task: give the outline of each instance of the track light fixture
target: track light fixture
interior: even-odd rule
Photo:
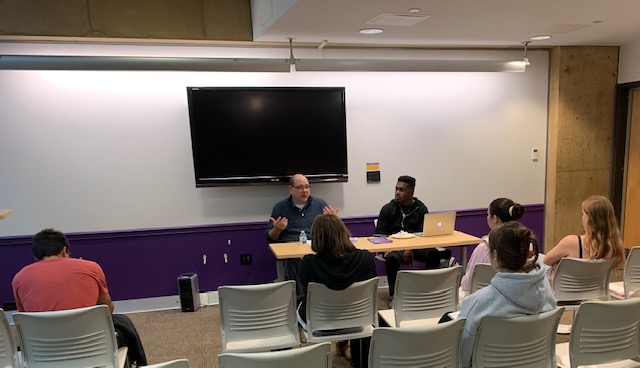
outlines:
[[[291,38],[288,38],[289,42],[290,56],[288,60],[289,64],[290,72],[294,72],[296,71],[295,66],[296,61],[293,54],[293,46],[292,42],[293,38],[289,37]]]
[[[524,45],[524,56],[522,60],[521,60],[524,65],[526,66],[530,65],[530,62],[527,56],[527,48],[529,43],[531,43],[531,41],[525,41],[521,43],[525,44]]]
[[[293,52],[293,37],[288,38],[290,55],[288,59],[262,58],[215,58],[193,57],[150,57],[128,56],[88,56],[0,55],[0,70],[145,70],[168,71],[205,71],[238,72],[349,72],[355,71],[388,72],[524,72],[529,62],[527,56],[527,46],[530,41],[524,41],[524,58],[519,61],[484,59],[390,59],[383,58],[357,59],[346,59],[312,58],[296,59]],[[328,41],[323,41],[317,49],[322,50]]]

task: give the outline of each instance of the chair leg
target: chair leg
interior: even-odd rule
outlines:
[[[571,332],[573,320],[575,319],[575,316],[576,310],[571,310],[571,323],[567,325],[559,324],[558,326],[557,333],[560,334],[567,335],[565,334],[570,334]]]
[[[358,340],[357,344],[354,344],[355,340],[351,340],[351,361],[355,367],[368,368],[368,362],[371,339],[370,337],[365,337]]]

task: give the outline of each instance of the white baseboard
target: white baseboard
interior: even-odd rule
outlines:
[[[181,308],[178,294],[171,296],[157,297],[149,298],[135,299],[116,301],[113,302],[115,307],[114,313],[119,313],[123,314],[145,312],[162,310],[179,309]],[[219,303],[218,292],[216,291],[211,291],[207,292],[199,293],[200,301],[200,306],[216,305]]]

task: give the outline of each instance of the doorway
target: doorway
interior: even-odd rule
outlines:
[[[637,225],[640,221],[640,82],[635,82],[618,85],[616,96],[616,111],[612,159],[612,201],[621,224],[623,242],[626,248],[630,248],[634,246],[640,246],[640,229]]]

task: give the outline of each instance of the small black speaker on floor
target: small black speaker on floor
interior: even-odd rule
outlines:
[[[180,303],[182,312],[192,312],[197,310],[200,305],[199,292],[198,277],[196,273],[184,273],[177,278],[178,283]]]

